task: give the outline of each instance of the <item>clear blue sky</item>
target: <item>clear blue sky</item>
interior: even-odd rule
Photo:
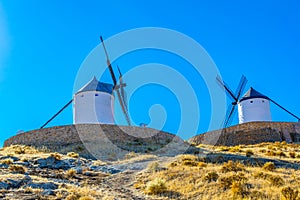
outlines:
[[[299,74],[300,58],[300,5],[299,1],[283,1],[275,0],[257,1],[200,1],[196,0],[186,1],[136,1],[80,1],[60,1],[16,0],[14,1],[0,1],[0,142],[14,135],[19,130],[30,130],[38,128],[72,97],[73,86],[77,72],[81,64],[90,51],[99,44],[99,36],[103,35],[106,39],[125,30],[142,27],[162,27],[172,29],[183,33],[194,39],[204,47],[216,64],[223,77],[234,91],[242,74],[246,75],[249,81],[246,89],[252,86],[262,93],[274,99],[293,112],[300,116],[299,100],[300,96],[299,88],[300,84]],[[170,96],[168,89],[154,87],[144,91],[136,92],[134,100],[130,103],[132,115],[135,123],[149,122],[148,113],[149,106],[157,103],[165,105],[169,117],[163,129],[174,133],[179,124],[177,103],[173,96],[169,99],[162,97],[158,98],[151,94],[160,90]],[[161,52],[152,52],[150,57],[141,56],[139,53],[129,54],[127,59],[120,59],[118,63],[123,69],[124,73],[130,69],[132,65],[156,62],[170,65],[174,64],[173,58]],[[200,104],[202,121],[197,132],[201,133],[207,129],[210,116],[209,109],[210,101],[203,80],[191,82],[196,89]],[[48,126],[72,124],[72,111],[71,106]],[[272,116],[275,121],[294,121],[296,120],[272,105]],[[196,133],[187,133],[186,139]]]

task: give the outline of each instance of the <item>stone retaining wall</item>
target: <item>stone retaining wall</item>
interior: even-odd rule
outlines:
[[[182,139],[172,134],[145,127],[122,126],[93,124],[80,124],[76,125],[59,126],[31,131],[18,134],[8,139],[4,143],[4,147],[17,144],[32,146],[39,148],[46,148],[52,151],[56,151],[61,153],[74,152],[78,152],[81,156],[89,158],[95,158],[93,157],[107,159],[111,156],[111,160],[121,158],[129,152],[156,153],[156,152],[169,153],[170,149],[166,149],[165,147],[171,144],[182,144],[180,146],[187,149],[187,144],[184,143]]]
[[[226,128],[227,129],[213,131],[198,135],[190,139],[189,138],[189,142],[197,145],[203,143],[203,144],[218,145],[232,146],[242,144],[255,144],[265,142],[285,141],[290,142],[300,142],[300,123],[276,122],[249,122],[251,123],[246,123]]]

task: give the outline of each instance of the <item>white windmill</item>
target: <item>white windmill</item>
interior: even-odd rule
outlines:
[[[66,108],[73,102],[73,124],[92,124],[96,123],[103,124],[115,124],[114,115],[114,91],[116,94],[126,120],[129,126],[131,125],[130,119],[128,113],[128,107],[126,98],[126,94],[124,88],[127,84],[123,82],[122,74],[118,66],[119,76],[119,85],[110,62],[106,48],[103,41],[102,37],[100,37],[106,56],[107,60],[107,64],[113,83],[114,84],[99,82],[95,76],[90,81],[74,94],[73,98],[61,109],[52,117],[45,123],[40,127],[43,128],[57,116]]]
[[[263,121],[267,122],[268,121],[272,121],[270,106],[270,102],[274,103],[277,106],[300,121],[300,118],[295,115],[273,100],[257,91],[251,87],[245,94],[242,98],[241,95],[246,85],[247,81],[246,77],[242,76],[238,87],[235,93],[231,90],[225,82],[218,76],[216,79],[218,84],[225,90],[227,94],[233,101],[229,106],[227,110],[227,114],[226,114],[223,126],[227,127],[231,124],[232,118],[236,110],[236,105],[238,105],[238,112],[239,124],[246,123],[246,122]]]

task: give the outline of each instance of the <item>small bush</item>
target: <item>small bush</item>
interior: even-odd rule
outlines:
[[[157,178],[152,181],[148,182],[146,186],[146,193],[151,194],[160,194],[166,191],[167,190],[166,183],[164,179]]]
[[[158,162],[153,162],[149,164],[147,168],[148,170],[148,171],[152,172],[156,172],[160,171],[160,167]]]
[[[277,150],[276,155],[282,157],[286,157],[286,154],[282,151],[278,151]]]
[[[217,172],[211,172],[207,173],[204,177],[204,180],[209,182],[216,181],[218,180],[219,176]]]
[[[64,199],[67,200],[77,200],[81,197],[77,194],[70,194]]]
[[[126,159],[130,159],[138,156],[139,155],[134,152],[130,152],[126,154],[124,158]]]
[[[267,162],[267,164],[266,162],[262,168],[267,171],[274,171],[276,168],[274,163],[272,162]]]
[[[220,186],[221,187],[226,190],[227,189],[229,189],[233,183],[234,182],[239,182],[243,183],[248,180],[247,179],[243,173],[238,173],[240,174],[234,174],[229,176],[225,176],[218,179],[218,182]]]
[[[50,156],[55,158],[57,160],[61,160],[62,159],[62,155],[56,152],[55,153],[51,153]]]
[[[25,167],[24,167],[21,165],[10,165],[8,169],[13,172],[18,173],[25,173],[26,171]]]
[[[238,197],[236,196],[244,197],[247,193],[247,189],[244,183],[238,182],[233,182],[231,186],[231,192],[233,195],[233,197]]]
[[[270,182],[272,186],[274,186],[278,187],[284,185],[284,180],[279,176],[274,176],[270,175],[268,178],[268,179]]]
[[[246,150],[246,157],[252,157],[250,156],[254,155],[253,151],[251,150]]]
[[[75,176],[77,172],[76,171],[75,169],[70,169],[65,172],[66,177],[71,178]]]
[[[68,155],[66,156],[74,158],[79,158],[79,154],[74,152],[70,152],[66,154]]]
[[[229,151],[230,148],[225,146],[220,147],[218,150],[220,151],[224,151],[225,152]]]
[[[244,165],[240,163],[234,162],[231,160],[230,160],[226,163],[224,163],[221,169],[222,172],[224,173],[233,171],[235,172],[242,171],[246,168],[245,167]]]
[[[198,167],[202,168],[207,167],[207,164],[203,162],[199,162],[198,165]]]
[[[294,152],[289,152],[289,156],[292,158],[296,158],[296,153]]]
[[[10,159],[6,159],[0,160],[0,163],[9,165],[13,163],[13,160],[9,158]]]
[[[289,187],[285,187],[281,189],[281,193],[284,197],[286,200],[297,200],[298,194],[299,192],[296,190],[295,190],[288,186]]]
[[[237,153],[238,152],[242,152],[242,151],[240,147],[241,146],[233,146],[235,147],[231,147],[229,150],[229,152]]]
[[[259,152],[262,153],[266,153],[266,149],[260,149]]]
[[[276,153],[273,151],[268,150],[265,154],[267,156],[276,156]]]
[[[97,200],[93,197],[89,196],[82,196],[84,197],[80,197],[79,200]]]

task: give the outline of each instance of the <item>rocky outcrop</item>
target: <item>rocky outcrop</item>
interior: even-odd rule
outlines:
[[[189,142],[196,145],[202,144],[233,146],[241,144],[256,144],[264,142],[274,142],[279,141],[296,142],[300,142],[300,123],[295,123],[273,122],[251,122],[230,127],[220,130],[213,131],[198,135],[190,139],[189,138]]]

